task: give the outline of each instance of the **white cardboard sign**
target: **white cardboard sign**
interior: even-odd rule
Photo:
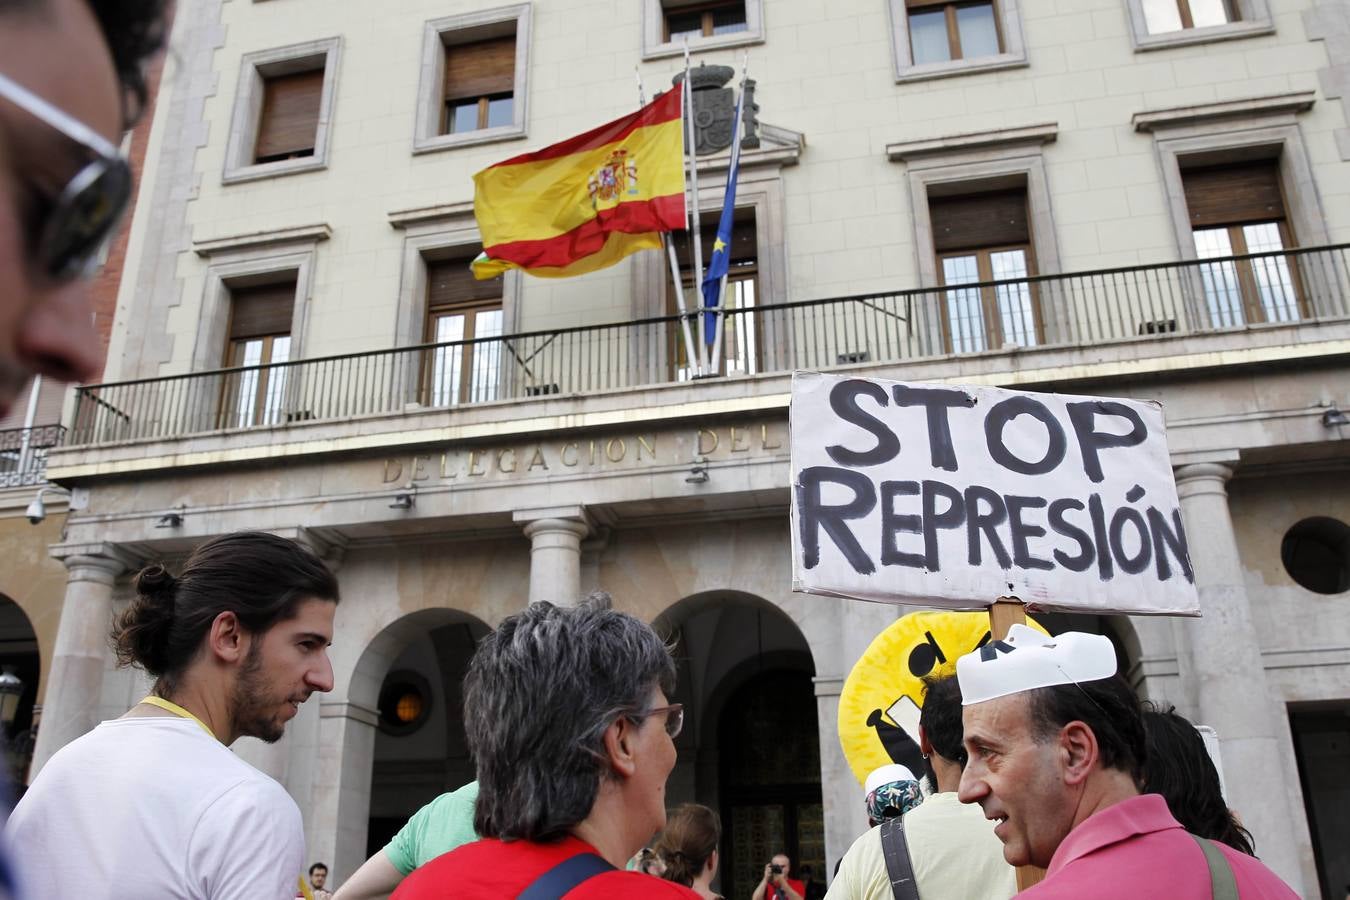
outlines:
[[[794,591],[956,609],[979,609],[1010,595],[1036,610],[1103,613],[1199,615],[1198,598],[1168,452],[1161,406],[1150,402],[893,381],[799,372],[793,378],[790,422]]]

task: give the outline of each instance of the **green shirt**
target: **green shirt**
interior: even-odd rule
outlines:
[[[479,839],[473,828],[475,802],[480,788],[475,780],[452,792],[442,794],[416,812],[383,850],[393,866],[404,876],[433,859],[459,846]]]

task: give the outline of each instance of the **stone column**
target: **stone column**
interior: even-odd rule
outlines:
[[[836,862],[845,854],[855,839],[868,828],[861,800],[861,790],[843,753],[838,734],[839,702],[844,680],[842,676],[813,677],[817,707],[822,799],[824,806],[824,822],[826,853],[826,879],[831,881]]]
[[[68,571],[68,584],[63,604],[30,773],[30,779],[35,777],[51,756],[65,745],[98,725],[104,675],[111,659],[108,638],[113,612],[113,590],[116,577],[130,567],[130,557],[110,545],[92,544],[53,548],[52,555],[64,562]]]
[[[581,540],[591,532],[591,522],[583,506],[568,506],[516,511],[513,516],[515,522],[524,526],[524,534],[532,541],[529,589],[530,604],[546,601],[559,605],[575,605],[581,598],[580,580]]]
[[[309,859],[326,861],[330,867],[330,880],[340,885],[365,861],[374,751],[378,712],[354,703],[338,700],[324,700],[319,707],[319,745],[314,765],[311,812],[307,832]]]
[[[1293,748],[1283,716],[1284,704],[1269,688],[1252,616],[1225,487],[1234,470],[1229,463],[1204,461],[1178,466],[1175,475],[1203,617],[1182,621],[1198,713],[1196,723],[1212,726],[1218,734],[1229,803],[1253,835],[1260,857],[1301,896],[1303,892],[1301,864],[1295,833],[1304,816],[1291,799],[1298,792],[1289,790]]]

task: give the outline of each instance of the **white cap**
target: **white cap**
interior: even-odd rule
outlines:
[[[864,796],[869,795],[880,786],[894,782],[917,780],[909,768],[900,764],[888,764],[875,769],[867,778],[864,785]]]
[[[1077,632],[1066,632],[1054,637],[1047,636],[1025,625],[1015,623],[1004,640],[989,642],[979,649],[959,658],[956,666],[964,707],[1020,692],[1051,686],[1087,682],[1108,678],[1116,674],[1117,662],[1114,647],[1106,636]]]

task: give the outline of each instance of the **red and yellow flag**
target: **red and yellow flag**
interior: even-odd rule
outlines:
[[[608,267],[637,250],[661,247],[660,232],[686,228],[681,103],[683,86],[677,86],[637,112],[538,151],[517,156],[475,174],[475,213],[485,251],[472,265],[478,279],[491,278],[513,267],[541,277],[568,277]]]

